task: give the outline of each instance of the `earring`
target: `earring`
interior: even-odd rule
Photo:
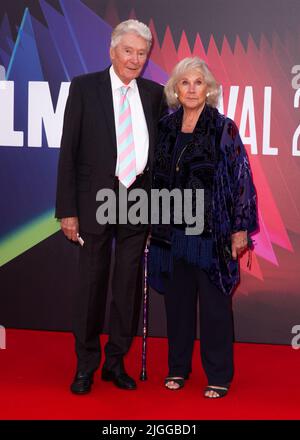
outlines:
[[[206,97],[207,99],[209,97],[211,93],[209,92],[207,92]]]
[[[178,95],[175,91],[174,93],[174,97],[175,95],[176,99],[178,99]]]

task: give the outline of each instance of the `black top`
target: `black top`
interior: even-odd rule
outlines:
[[[206,145],[205,138],[203,138],[203,145],[195,147],[193,140],[193,133],[185,133],[181,131],[177,136],[173,156],[172,170],[174,178],[172,184],[172,188],[188,189],[192,189],[193,193],[192,204],[192,215],[196,216],[196,189],[204,189],[204,227],[203,236],[207,237],[211,237],[212,225],[212,208],[211,208],[215,161],[215,155],[213,154],[211,145]],[[187,226],[183,221],[182,225],[175,225],[175,227],[181,229]]]

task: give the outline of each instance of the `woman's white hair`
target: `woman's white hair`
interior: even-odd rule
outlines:
[[[215,78],[210,70],[204,60],[203,60],[198,57],[191,57],[189,58],[185,58],[175,65],[170,77],[165,86],[164,90],[167,102],[170,108],[177,108],[181,105],[176,95],[177,90],[176,89],[177,84],[182,77],[188,72],[197,71],[201,73],[204,81],[208,87],[206,102],[213,107],[217,107],[221,91],[220,86],[217,82]]]
[[[116,47],[119,43],[123,35],[129,33],[134,33],[146,40],[148,47],[148,51],[150,50],[152,42],[152,35],[150,30],[147,25],[137,20],[129,19],[118,24],[113,31],[111,37],[111,48]]]

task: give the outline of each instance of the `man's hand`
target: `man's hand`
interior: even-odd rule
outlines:
[[[248,244],[247,235],[247,231],[240,231],[233,234],[232,234],[231,238],[232,258],[235,259],[244,252],[247,248]]]
[[[79,231],[79,224],[78,217],[69,217],[65,218],[61,218],[61,228],[66,237],[71,240],[76,242],[78,240],[77,235]]]

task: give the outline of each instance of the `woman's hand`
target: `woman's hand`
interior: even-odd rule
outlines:
[[[235,259],[239,256],[246,250],[248,246],[247,231],[240,231],[233,234],[232,233],[231,240],[232,258]]]

